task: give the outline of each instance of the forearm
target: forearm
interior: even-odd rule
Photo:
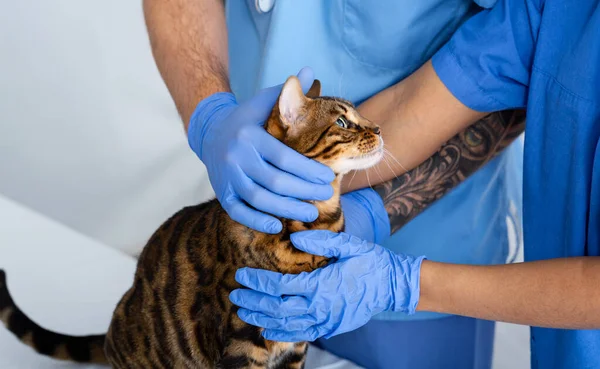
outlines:
[[[483,117],[473,124],[469,125],[468,121],[481,115],[463,106],[456,106],[452,96],[448,97],[436,76],[431,76],[432,69],[414,73],[417,78],[411,80],[412,76],[398,85],[403,89],[412,90],[410,100],[406,102],[410,108],[398,108],[398,101],[406,101],[394,91],[389,89],[377,95],[359,107],[365,116],[375,121],[383,121],[383,133],[387,148],[384,163],[369,172],[348,176],[345,186],[345,191],[376,184],[373,188],[382,198],[389,217],[392,232],[396,231],[483,166],[510,144],[523,132],[525,124],[525,112],[520,110],[493,113]],[[448,127],[460,130],[464,126],[468,127],[438,147],[438,141],[453,132]],[[427,89],[419,93],[420,88],[414,84],[425,81],[433,77],[430,83],[432,92]],[[439,112],[434,106],[428,106],[437,95],[441,103]],[[447,123],[445,111],[455,111],[452,121]],[[423,155],[428,155],[432,147],[437,147],[437,151],[425,159],[421,159]],[[406,173],[401,167],[415,167]],[[411,139],[404,138],[403,128]],[[414,160],[422,162],[414,166]],[[402,114],[403,118],[393,118]],[[417,124],[421,119],[425,124]],[[408,144],[408,151],[403,153]],[[438,124],[430,124],[437,120]],[[407,161],[406,157],[413,158]]]
[[[367,171],[356,174],[356,178],[345,183],[345,188],[352,190],[380,183],[396,177],[416,167],[439,150],[443,144],[486,115],[467,108],[450,93],[437,76],[429,61],[413,74],[397,84],[377,94],[359,106],[358,110],[365,117],[380,125],[386,150],[386,161]]]
[[[545,327],[573,329],[600,329],[600,321],[600,258],[596,257],[567,258],[507,265],[491,266],[473,266],[437,263],[428,261],[423,262],[421,273],[421,296],[417,310],[448,313],[484,319]]]
[[[436,201],[457,186],[498,154],[518,137],[523,131],[525,124],[525,111],[507,111],[494,113],[485,117],[448,141],[433,155],[415,168],[390,180],[373,187],[383,200],[389,219],[392,233],[398,230]]]
[[[227,34],[223,0],[143,0],[144,12],[153,54],[162,77],[175,103],[186,128],[197,104],[206,97],[217,92],[230,91],[228,73]]]

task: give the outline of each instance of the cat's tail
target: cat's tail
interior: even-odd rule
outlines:
[[[39,353],[56,359],[87,363],[108,363],[103,347],[106,335],[76,336],[64,335],[50,331],[40,326],[27,317],[17,306],[14,302],[9,293],[6,281],[6,275],[4,271],[0,269],[0,319],[9,331],[13,333],[20,341],[29,346]]]

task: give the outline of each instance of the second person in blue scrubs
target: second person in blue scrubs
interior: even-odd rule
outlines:
[[[376,3],[354,0],[261,1],[257,0],[227,1],[225,9],[221,0],[145,0],[144,7],[155,59],[189,133],[190,145],[205,164],[217,197],[233,219],[264,232],[277,233],[281,225],[270,214],[308,221],[316,216],[312,207],[293,199],[323,199],[330,195],[327,184],[330,173],[314,163],[305,162],[271,140],[259,128],[260,114],[256,115],[256,106],[269,106],[264,102],[277,94],[257,91],[280,83],[306,65],[311,66],[323,85],[323,94],[344,97],[357,105],[406,77],[433,55],[465,20],[480,9],[470,0],[381,0]],[[508,255],[508,224],[520,224],[519,169],[520,145],[514,145],[494,159],[489,160],[520,133],[522,120],[518,114],[508,112],[490,116],[451,140],[428,161],[403,176],[368,190],[347,194],[343,200],[348,232],[379,243],[396,252],[419,255],[426,254],[431,260],[473,264],[496,264],[505,262]],[[410,315],[385,312],[357,331],[319,342],[322,347],[369,368],[490,368],[494,323],[475,319],[429,313]],[[377,122],[379,113],[365,104],[359,107],[364,116]],[[351,190],[368,186],[368,179],[358,176],[346,189]],[[453,191],[448,192],[484,164],[488,164]],[[302,71],[301,80],[308,81],[310,72]],[[426,207],[447,193],[445,197],[424,211]],[[387,211],[388,219],[376,216]]]

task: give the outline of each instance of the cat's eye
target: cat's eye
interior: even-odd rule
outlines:
[[[348,123],[345,117],[341,116],[336,120],[335,124],[343,128],[348,128]]]

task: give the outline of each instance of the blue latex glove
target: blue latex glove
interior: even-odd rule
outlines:
[[[335,176],[331,169],[294,151],[267,133],[263,126],[278,98],[282,85],[261,90],[251,100],[238,105],[234,95],[230,93],[217,93],[203,100],[197,107],[191,118],[188,133],[189,145],[206,166],[211,184],[220,203],[232,219],[256,230],[267,233],[278,233],[282,228],[281,221],[268,214],[306,222],[314,221],[319,216],[316,206],[297,200],[326,200],[332,196],[333,190],[330,183]],[[310,88],[314,79],[312,71],[306,67],[297,74],[305,92]]]
[[[365,189],[354,191],[341,196],[341,203],[345,221],[345,233],[355,236],[363,240],[380,244],[390,236],[390,227],[389,218],[382,199],[372,188],[366,188]]]
[[[238,316],[246,323],[265,328],[262,334],[266,339],[286,342],[313,341],[321,337],[327,338],[359,328],[368,322],[374,314],[384,311],[398,311],[413,314],[419,301],[420,268],[424,257],[413,257],[394,253],[385,248],[344,233],[337,234],[327,231],[306,231],[292,234],[291,239],[297,248],[312,254],[338,258],[336,262],[312,272],[295,275],[284,275],[270,271],[242,268],[236,272],[236,281],[251,289],[236,289],[230,295],[230,300],[239,307]]]

